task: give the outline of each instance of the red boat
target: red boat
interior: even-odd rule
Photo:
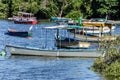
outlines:
[[[18,16],[13,16],[14,23],[19,24],[35,24],[33,25],[37,24],[37,20],[36,19],[33,15],[32,13],[20,12],[18,12]]]

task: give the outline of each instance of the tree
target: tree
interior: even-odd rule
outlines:
[[[6,12],[7,14],[7,7],[6,9],[7,5],[5,4],[4,4],[2,0],[0,0],[0,18],[6,18],[7,16]]]
[[[64,16],[63,13],[64,15],[64,10],[67,9],[67,8],[71,3],[72,0],[55,0],[55,2],[57,9],[58,13],[57,11],[58,15],[56,15],[60,17]]]
[[[99,9],[98,7],[97,12],[101,15],[99,16],[104,16],[108,15],[110,19],[112,15],[110,14],[115,14],[117,11],[118,4],[117,0],[96,0],[97,3],[99,3]]]

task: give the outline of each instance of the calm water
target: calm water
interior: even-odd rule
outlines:
[[[24,56],[12,56],[12,57],[3,61],[0,61],[0,80],[103,80],[105,79],[98,74],[88,69],[91,65],[92,66],[94,60],[92,59],[88,59],[72,58],[56,58],[42,57]]]
[[[47,57],[33,56],[12,56],[8,58],[7,58],[4,60],[0,60],[0,80],[104,80],[104,78],[98,74],[88,69],[89,67],[93,65],[94,59],[90,59],[74,58],[56,58],[52,57],[52,58]],[[47,30],[43,28],[49,26],[53,25],[57,25],[53,23],[42,23],[34,26],[32,30],[33,32],[33,38],[30,39],[17,37],[5,35],[3,34],[8,31],[6,30],[9,28],[10,28],[18,30],[29,30],[29,29],[31,25],[15,24],[12,21],[0,20],[0,50],[2,50],[3,49],[5,44],[9,44],[23,46],[36,47],[42,49],[58,49],[55,47],[54,40],[54,35],[56,32],[56,30]],[[67,31],[60,30],[60,35],[62,35],[69,36],[67,32]],[[115,31],[116,31],[115,34],[119,34],[119,32],[120,28],[118,26]],[[99,45],[95,44],[94,45],[89,48],[92,49],[93,49]],[[72,34],[71,38],[73,36]]]

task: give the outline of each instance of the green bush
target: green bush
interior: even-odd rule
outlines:
[[[95,71],[102,73],[102,74],[106,76],[104,77],[108,80],[120,80],[120,73],[119,75],[120,71],[120,52],[119,48],[120,44],[120,36],[114,41],[110,41],[106,43],[102,42],[103,45],[100,45],[103,47],[100,47],[105,49],[105,57],[104,58],[100,57],[101,58],[96,59],[92,67]]]
[[[4,13],[0,13],[0,19],[5,19],[6,17],[6,15]]]

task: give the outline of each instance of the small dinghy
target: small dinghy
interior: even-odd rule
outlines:
[[[8,29],[8,32],[6,34],[13,36],[25,37],[30,38],[28,37],[32,37],[32,32],[28,31],[19,31],[12,29]]]

